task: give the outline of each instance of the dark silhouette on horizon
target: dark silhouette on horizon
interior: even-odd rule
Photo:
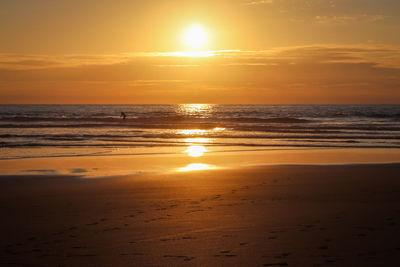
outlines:
[[[121,116],[124,121],[126,118],[126,114],[123,112],[121,112],[120,118]]]

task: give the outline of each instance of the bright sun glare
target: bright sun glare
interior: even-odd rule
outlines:
[[[195,49],[199,49],[204,47],[206,43],[207,39],[207,34],[205,30],[202,26],[198,25],[193,25],[186,30],[185,35],[185,42],[190,48]]]
[[[210,169],[214,169],[215,167],[212,166],[207,164],[199,163],[194,163],[190,164],[185,167],[179,168],[178,170],[182,172],[191,171],[206,170]]]
[[[193,157],[199,157],[203,155],[207,151],[205,147],[200,145],[192,145],[194,146],[189,146],[185,152],[190,156]]]

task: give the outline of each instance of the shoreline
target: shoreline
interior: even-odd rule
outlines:
[[[327,149],[279,149],[256,151],[236,151],[218,152],[208,151],[198,157],[190,157],[184,150],[178,151],[174,154],[138,155],[107,155],[68,157],[30,158],[0,160],[0,175],[76,175],[90,178],[110,176],[123,176],[146,172],[159,173],[176,171],[180,172],[213,169],[225,169],[258,166],[293,165],[325,165],[348,164],[365,164],[400,163],[400,149],[335,149],[329,148]]]
[[[300,167],[298,168],[329,167],[335,168],[346,167],[386,167],[400,167],[400,162],[388,162],[378,163],[374,162],[366,163],[337,163],[315,164],[269,164],[251,165],[247,165],[232,167],[209,168],[192,170],[182,170],[178,169],[159,171],[139,171],[135,173],[120,175],[98,176],[88,177],[84,175],[76,174],[57,174],[59,173],[40,174],[41,170],[37,170],[37,173],[29,174],[2,174],[0,171],[0,179],[31,179],[29,178],[38,179],[44,178],[57,179],[84,179],[91,178],[91,180],[114,179],[122,179],[130,177],[144,176],[177,175],[184,173],[188,175],[194,172],[197,173],[208,173],[222,171],[240,171],[269,168],[293,168]]]
[[[0,158],[0,162],[10,160],[38,159],[49,158],[87,157],[100,157],[123,156],[171,156],[185,154],[184,149],[190,146],[195,145],[203,146],[207,148],[212,148],[212,150],[207,150],[207,153],[244,153],[250,153],[278,151],[307,151],[318,150],[322,151],[329,150],[400,150],[400,147],[372,146],[359,147],[357,146],[352,147],[350,146],[345,147],[339,146],[294,146],[290,145],[286,146],[282,145],[270,146],[272,145],[264,146],[270,148],[263,148],[259,145],[253,146],[262,148],[251,149],[240,149],[244,146],[217,146],[215,145],[209,146],[199,143],[200,144],[194,143],[188,145],[156,147],[136,147],[132,148],[120,147],[115,151],[125,150],[128,151],[133,150],[142,152],[117,153],[110,151],[105,152],[103,151],[90,153],[76,154],[42,155],[18,156],[13,156]],[[213,148],[227,148],[225,147],[236,148],[234,149],[224,149],[216,150]],[[6,147],[8,148],[4,148],[10,150],[15,148]],[[152,150],[154,152],[148,152]]]

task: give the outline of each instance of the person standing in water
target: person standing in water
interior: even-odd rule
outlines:
[[[121,112],[120,118],[121,116],[124,121],[126,118],[126,114],[123,112]]]

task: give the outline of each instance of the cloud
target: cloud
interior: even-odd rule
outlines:
[[[251,6],[265,4],[271,4],[275,1],[271,0],[256,0],[254,1],[246,1],[242,4],[244,5]]]
[[[84,65],[100,65],[115,64],[120,63],[125,61],[129,56],[124,54],[116,55],[65,55],[59,56],[37,55],[6,54],[0,54],[0,69],[21,69],[19,70],[28,69],[51,68],[72,67]]]
[[[296,22],[314,22],[320,24],[328,24],[345,25],[355,23],[372,23],[385,20],[394,15],[389,6],[370,0],[293,0],[248,0],[241,2],[241,4],[249,7],[253,6],[259,8],[258,5],[264,5],[269,7],[265,9],[262,9],[266,17],[273,17],[277,15],[280,17],[286,17],[289,21]]]
[[[0,62],[0,97],[3,102],[59,102],[68,101],[74,103],[119,103],[123,102],[144,103],[220,102],[229,103],[298,103],[320,103],[329,101],[354,103],[363,102],[398,102],[400,98],[400,47],[375,45],[342,46],[336,45],[314,45],[310,46],[283,47],[259,51],[210,51],[209,55],[201,57],[190,57],[177,53],[146,53],[111,55],[78,55],[54,56],[26,55],[2,55]]]
[[[357,22],[375,22],[384,20],[390,17],[380,14],[356,14],[354,15],[343,15],[321,16],[315,16],[314,20],[318,23],[323,24],[347,24]]]

